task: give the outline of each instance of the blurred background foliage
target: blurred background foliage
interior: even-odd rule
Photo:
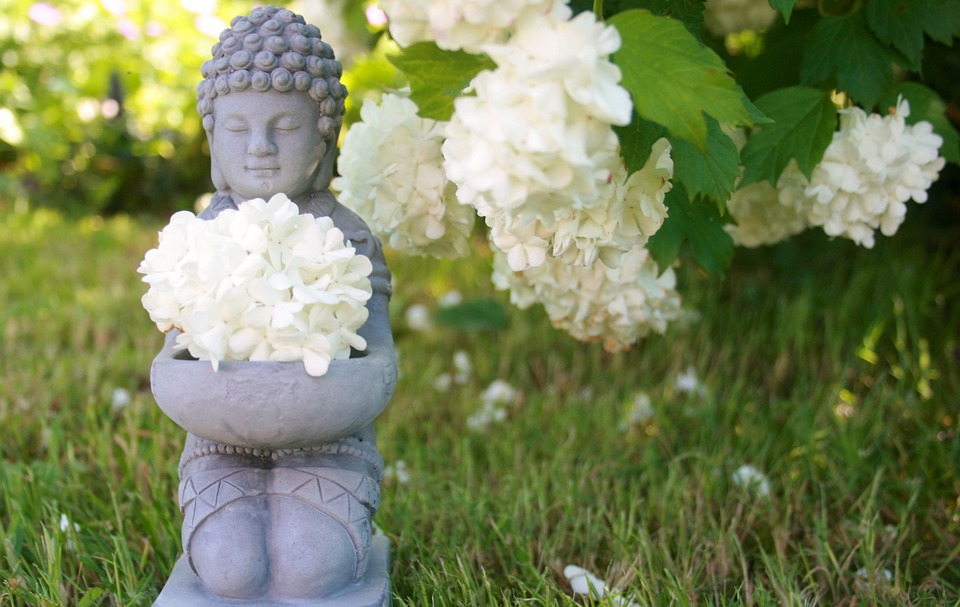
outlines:
[[[247,13],[253,5],[239,0],[181,0],[163,4],[141,0],[57,1],[0,0],[0,212],[33,207],[52,207],[71,215],[133,213],[165,216],[174,210],[192,207],[197,197],[210,190],[208,149],[195,107],[195,92],[200,70],[219,34],[233,16]],[[397,76],[376,45],[383,28],[382,18],[364,2],[353,0],[276,2],[305,15],[310,22],[317,23],[342,60],[361,59],[346,83],[355,94],[349,113],[356,117],[366,88],[374,93]]]
[[[234,15],[247,13],[254,4],[237,0],[179,0],[162,4],[141,0],[56,0],[51,2],[0,0],[0,212],[35,207],[54,208],[71,215],[149,214],[164,218],[176,209],[192,208],[198,197],[210,191],[209,154],[194,104],[199,71],[219,33]],[[345,66],[344,82],[350,91],[345,126],[358,120],[363,100],[404,84],[385,56],[396,48],[384,33],[386,19],[374,0],[278,0],[272,3],[289,7],[319,26]],[[778,24],[768,34],[749,32],[738,41],[713,39],[703,30],[704,42],[722,54],[752,97],[779,85],[770,76],[790,72],[790,65],[772,69],[764,63],[768,46],[801,43],[781,34]],[[954,124],[960,123],[960,49],[931,43],[926,49],[922,73],[925,82],[946,100]],[[931,196],[946,203],[939,211],[960,216],[960,179],[952,166],[945,171]],[[702,6],[695,0],[663,3],[665,7],[694,6],[686,14],[674,15],[695,28],[702,17]],[[574,10],[591,10],[591,1],[573,0]],[[794,21],[801,22],[806,11],[797,11]],[[609,0],[606,7],[615,10],[620,4]]]

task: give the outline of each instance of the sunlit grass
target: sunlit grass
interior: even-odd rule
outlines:
[[[392,257],[396,286],[392,310],[402,373],[394,400],[377,423],[379,445],[387,463],[405,462],[410,480],[387,479],[377,523],[392,540],[391,573],[395,605],[575,605],[585,599],[574,599],[561,570],[571,562],[591,570],[642,605],[956,605],[960,594],[960,373],[958,255],[897,237],[868,252],[810,235],[780,248],[743,253],[725,280],[707,280],[689,268],[680,269],[688,318],[629,352],[614,356],[553,331],[540,310],[509,310],[509,327],[500,331],[459,332],[440,326],[422,333],[405,326],[404,310],[415,302],[432,308],[449,289],[506,302],[488,283],[489,259],[447,262]],[[184,434],[157,409],[149,392],[149,365],[162,340],[138,304],[143,289],[134,270],[160,228],[124,219],[69,221],[49,212],[0,216],[0,545],[0,605],[150,605],[180,550],[176,466]],[[507,380],[520,391],[503,422],[470,432],[465,420],[481,406],[480,393],[495,379]],[[443,392],[433,384],[460,350],[470,355],[473,375]],[[738,485],[731,475],[747,463],[769,479],[769,496]],[[649,394],[653,417],[624,427],[624,416],[638,390]],[[702,389],[683,392],[675,379],[692,369]],[[113,404],[118,387],[130,393],[130,402]]]

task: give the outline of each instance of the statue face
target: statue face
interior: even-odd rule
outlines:
[[[214,126],[211,138],[211,153],[228,188],[244,200],[255,198],[266,198],[282,192],[292,199],[310,191],[328,149],[316,126],[321,115],[319,108],[307,94],[298,91],[280,92],[272,89],[264,92],[250,90],[219,96],[214,100]]]

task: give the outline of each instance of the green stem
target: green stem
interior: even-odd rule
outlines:
[[[604,0],[594,0],[593,5],[593,11],[598,21],[602,22],[604,20],[603,13],[603,8]]]

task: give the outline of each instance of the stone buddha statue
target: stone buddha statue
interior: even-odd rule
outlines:
[[[212,49],[213,57],[203,65],[197,104],[210,145],[215,196],[199,217],[209,219],[250,199],[285,193],[304,213],[330,217],[354,248],[372,261],[369,318],[359,331],[368,348],[343,361],[333,361],[326,376],[310,377],[299,363],[257,362],[221,362],[218,372],[175,349],[176,330],[170,333],[151,371],[152,387],[159,406],[188,433],[179,469],[184,553],[156,605],[384,605],[388,599],[386,540],[373,541],[371,518],[378,508],[383,462],[377,450],[372,422],[387,404],[396,383],[396,361],[387,307],[390,294],[390,277],[379,242],[359,217],[338,203],[329,188],[347,91],[340,81],[342,68],[317,28],[289,10],[265,6],[233,20]]]

